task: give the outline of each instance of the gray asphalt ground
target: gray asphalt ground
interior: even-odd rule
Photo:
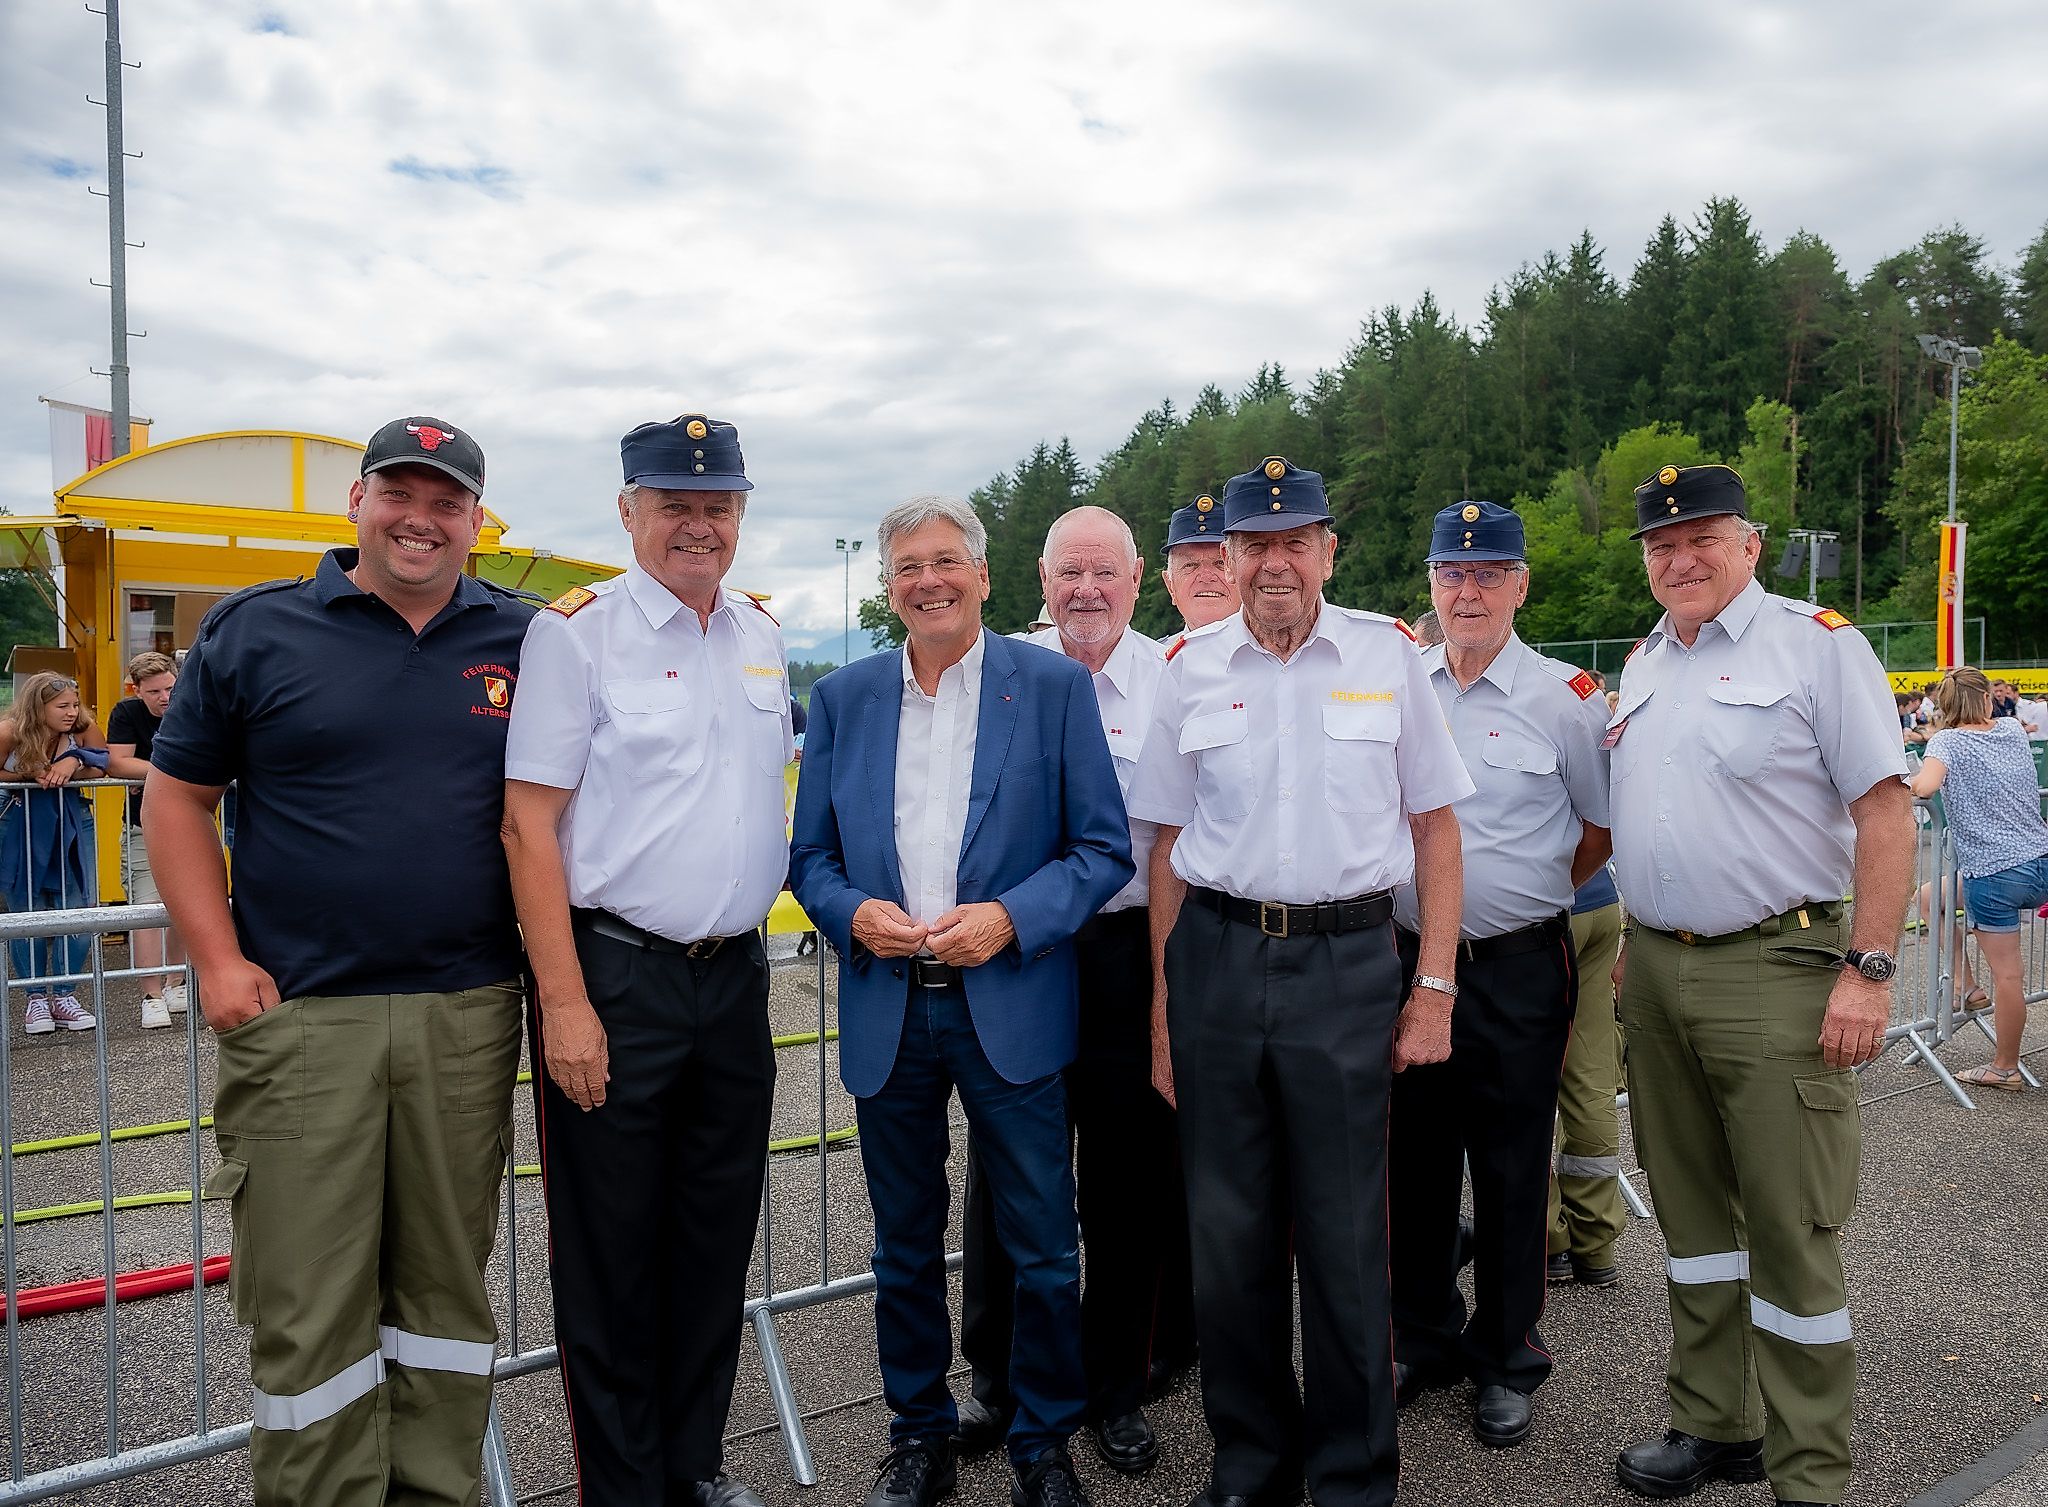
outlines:
[[[1952,1102],[1929,1074],[1892,1056],[1866,1074],[1862,1203],[1845,1236],[1861,1369],[1851,1501],[1864,1507],[2031,1507],[2048,1502],[2048,1445],[2043,1316],[2048,1304],[2048,1093],[1980,1092],[1974,1113]],[[1662,1428],[1666,1322],[1661,1243],[1653,1223],[1636,1221],[1623,1238],[1616,1289],[1555,1288],[1543,1328],[1559,1362],[1529,1441],[1511,1452],[1484,1451],[1468,1432],[1469,1392],[1435,1392],[1401,1417],[1404,1504],[1633,1503],[1612,1481],[1615,1451]],[[869,1300],[787,1314],[778,1325],[821,1479],[809,1492],[792,1483],[753,1339],[744,1340],[727,1464],[772,1504],[841,1507],[861,1500],[885,1432]],[[91,1311],[23,1322],[18,1339],[26,1472],[100,1454],[107,1445],[106,1315]],[[756,1278],[791,1288],[818,1279],[820,1194],[830,1213],[829,1275],[864,1270],[870,1237],[857,1147],[776,1156],[769,1170],[775,1217],[757,1255]],[[121,1357],[116,1437],[127,1448],[193,1429],[192,1298],[183,1294],[121,1306],[115,1318]],[[15,1141],[95,1129],[96,1034],[23,1038],[18,998],[8,1012]],[[187,1090],[184,1032],[140,1032],[133,984],[111,984],[106,1039],[113,1126],[184,1118]],[[1135,1480],[1112,1474],[1077,1440],[1081,1472],[1101,1507],[1187,1503],[1205,1483],[1209,1455],[1196,1376],[1183,1376],[1149,1411],[1166,1449],[1158,1468]],[[570,1503],[573,1466],[558,1378],[552,1373],[506,1382],[497,1392],[522,1502]],[[502,1234],[490,1276],[502,1304],[512,1283],[508,1254],[516,1248],[520,1341],[530,1348],[550,1337],[543,1202],[538,1178],[515,1182],[516,1235]],[[245,1457],[232,1454],[58,1499],[76,1504],[227,1504],[250,1499]],[[104,1272],[107,1230],[92,1216],[18,1226],[19,1283],[25,1288]],[[246,1341],[217,1286],[204,1301],[210,1424],[247,1419]],[[121,1211],[112,1224],[113,1261],[121,1270],[191,1259],[191,1210],[178,1207]],[[16,1159],[14,1197],[17,1209],[100,1196],[96,1147]],[[118,1145],[111,1160],[118,1194],[189,1187],[191,1141],[183,1134]],[[794,1137],[818,1130],[820,1066],[814,1047],[781,1053],[775,1134]],[[816,1029],[816,961],[785,958],[777,964],[772,1011],[778,1033]],[[967,1463],[956,1502],[1006,1501],[1006,1474],[995,1456]],[[822,1120],[831,1130],[853,1123],[828,1047]],[[1694,1499],[1712,1507],[1769,1502],[1764,1486],[1719,1486]],[[1942,1051],[1956,1068],[1988,1059],[1988,1044],[1972,1031]],[[517,1096],[518,1162],[535,1162],[530,1097]],[[205,1251],[228,1250],[225,1209],[203,1209]],[[1943,1488],[1943,1479],[1989,1456],[2001,1476]],[[211,1100],[212,1043],[199,1031],[201,1102]],[[2048,1018],[2030,1032],[2029,1049],[2048,1054]],[[215,1158],[210,1134],[200,1137],[204,1167]]]

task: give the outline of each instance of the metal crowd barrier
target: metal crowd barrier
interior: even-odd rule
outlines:
[[[13,1008],[25,989],[70,986],[103,1022],[112,983],[169,974],[186,977],[192,1004],[183,1022],[185,1120],[140,1127],[116,1126],[111,1105],[110,1042],[105,1028],[91,1032],[96,1102],[90,1133],[16,1145],[17,1054],[46,1049],[21,1043],[14,1018],[0,1022],[0,1275],[4,1278],[8,1397],[7,1471],[0,1481],[0,1507],[30,1502],[202,1460],[247,1446],[249,1421],[217,1422],[218,1385],[209,1388],[205,1296],[208,1280],[203,1188],[212,1085],[202,1083],[200,1046],[206,1029],[188,964],[109,968],[103,934],[164,927],[168,919],[161,903],[0,914],[0,1008]],[[833,1149],[852,1143],[854,1128],[832,1126],[831,1044],[836,1041],[828,969],[838,965],[829,949],[819,948],[797,966],[816,973],[809,1029],[777,1037],[779,1082],[800,1086],[807,1101],[807,1132],[771,1142],[759,1240],[762,1282],[743,1314],[756,1339],[792,1476],[804,1486],[817,1482],[799,1402],[777,1331],[779,1315],[869,1293],[875,1281],[866,1268],[837,1272],[833,1268]],[[104,1311],[105,1427],[98,1453],[30,1471],[21,1286],[20,1228],[44,1218],[98,1215],[101,1275],[84,1288],[83,1306]],[[193,1373],[188,1430],[177,1436],[123,1448],[121,1386],[125,1373],[117,1301],[116,1212],[137,1205],[189,1202],[190,1354]],[[499,1314],[500,1347],[493,1378],[500,1381],[555,1368],[559,1357],[550,1333],[535,1334],[522,1305],[519,1180],[540,1169],[515,1164],[507,1168],[500,1236],[508,1297]],[[96,1151],[99,1188],[97,1201],[25,1210],[18,1199],[17,1159],[36,1150]],[[140,1136],[187,1133],[188,1189],[116,1196],[114,1146]],[[793,1262],[778,1249],[792,1243],[787,1222],[778,1223],[773,1179],[795,1157],[811,1157],[816,1178],[815,1261],[807,1253]],[[15,974],[6,943],[89,935],[89,955],[81,971]],[[487,1499],[496,1507],[518,1502],[504,1427],[494,1406],[484,1442],[483,1470]],[[776,931],[808,930],[807,918],[785,903],[769,923]],[[128,1052],[175,1039],[161,1030],[111,1048]],[[158,1413],[149,1422],[172,1423],[178,1415]]]

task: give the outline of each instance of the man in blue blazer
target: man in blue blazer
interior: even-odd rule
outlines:
[[[828,675],[815,686],[795,813],[792,888],[840,958],[840,1073],[855,1101],[876,1228],[877,1332],[885,1395],[893,1414],[889,1447],[867,1507],[923,1507],[953,1488],[956,1408],[946,1380],[952,1352],[944,1267],[949,1097],[957,1089],[991,1181],[999,1236],[1018,1269],[1011,1391],[1018,1404],[1007,1441],[1021,1507],[1083,1501],[1065,1442],[1085,1418],[1077,1227],[1062,1070],[1075,1055],[1078,1030],[1073,934],[1132,877],[1128,824],[1087,671],[1067,657],[985,632],[980,611],[989,591],[985,531],[967,503],[922,496],[890,510],[876,539],[891,604],[909,631],[903,652],[875,656]]]

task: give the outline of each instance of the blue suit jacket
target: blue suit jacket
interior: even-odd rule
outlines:
[[[963,981],[975,1029],[992,1066],[1011,1082],[1026,1082],[1062,1069],[1075,1056],[1078,1028],[1076,978],[1071,936],[1133,876],[1127,818],[1089,675],[1064,655],[984,632],[982,684],[970,794],[957,873],[959,904],[998,900],[1009,914],[1017,939]],[[814,688],[795,807],[791,879],[796,898],[843,959],[839,1000],[841,1077],[851,1094],[870,1097],[887,1082],[898,1051],[909,989],[907,960],[878,958],[852,940],[853,913],[869,897],[905,904],[894,827],[895,774],[902,691],[902,654],[891,651],[826,675]]]

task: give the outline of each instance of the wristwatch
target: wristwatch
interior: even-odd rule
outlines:
[[[1458,986],[1454,981],[1421,974],[1414,976],[1413,987],[1431,990],[1441,993],[1454,1000],[1458,993]]]
[[[1889,982],[1897,973],[1898,966],[1893,954],[1880,950],[1860,950],[1850,949],[1844,955],[1845,964],[1857,970],[1865,979],[1877,983]]]

